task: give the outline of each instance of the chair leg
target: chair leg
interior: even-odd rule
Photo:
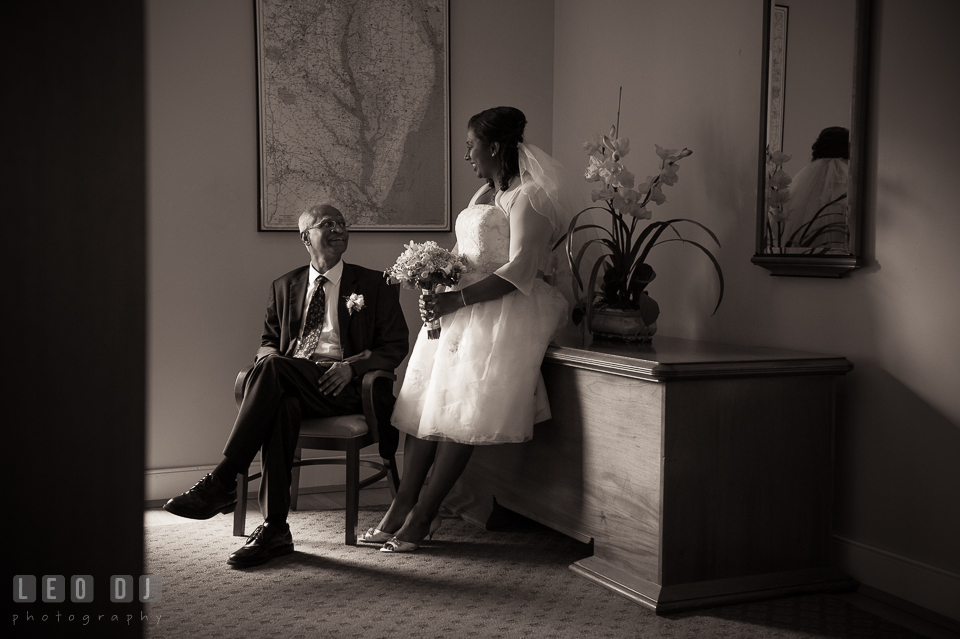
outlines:
[[[388,459],[383,459],[383,463],[387,468],[387,475],[386,477],[388,490],[392,499],[395,498],[400,484],[400,477],[395,456],[392,456]]]
[[[245,536],[245,522],[246,508],[248,493],[248,470],[237,475],[237,497],[238,501],[237,506],[234,512],[234,523],[233,534],[236,536]]]
[[[351,443],[346,452],[346,502],[345,506],[346,514],[346,523],[345,544],[355,546],[357,542],[359,501],[359,455],[360,451],[355,443]]]
[[[297,511],[298,497],[298,492],[300,476],[300,466],[298,465],[302,458],[302,449],[298,447],[295,450],[293,460],[293,466],[291,471],[290,502],[290,511]]]

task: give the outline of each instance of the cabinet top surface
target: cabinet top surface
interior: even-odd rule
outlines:
[[[589,341],[585,343],[578,337],[564,336],[549,346],[544,361],[558,363],[656,381],[696,378],[765,375],[798,375],[802,374],[841,375],[851,371],[854,366],[844,357],[764,347],[728,345],[655,335],[652,343],[636,344],[601,341]]]

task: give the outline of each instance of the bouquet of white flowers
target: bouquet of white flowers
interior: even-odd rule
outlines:
[[[441,286],[452,286],[459,282],[460,278],[466,267],[464,258],[440,247],[436,242],[428,241],[421,244],[411,242],[404,246],[405,250],[398,258],[395,264],[383,273],[391,284],[399,283],[406,288],[419,289],[425,294],[432,293]],[[440,320],[424,323],[428,328],[428,339],[437,339],[440,334]]]

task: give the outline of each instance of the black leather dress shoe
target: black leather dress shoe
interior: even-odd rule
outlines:
[[[208,519],[219,513],[229,513],[235,510],[237,503],[237,496],[236,487],[230,490],[224,487],[218,478],[211,474],[207,474],[189,490],[169,500],[163,507],[167,512],[183,517],[194,519]]]
[[[256,566],[264,563],[275,557],[286,555],[295,551],[291,533],[288,525],[280,526],[266,522],[257,527],[248,539],[245,545],[230,555],[228,564],[239,567]]]

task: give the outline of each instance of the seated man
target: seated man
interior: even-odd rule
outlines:
[[[188,491],[167,501],[164,510],[191,519],[206,519],[236,509],[236,475],[248,467],[260,449],[263,473],[259,505],[266,521],[254,531],[244,546],[229,556],[228,563],[239,566],[256,565],[293,551],[293,539],[286,521],[289,508],[292,464],[302,418],[361,413],[360,380],[369,369],[394,370],[409,352],[408,329],[400,307],[398,288],[387,284],[381,272],[345,263],[340,259],[347,247],[349,233],[342,213],[330,205],[313,206],[299,217],[300,236],[310,256],[310,264],[290,272],[273,282],[260,349],[247,380],[242,405],[218,466]],[[389,416],[394,397],[378,397],[377,413]]]

